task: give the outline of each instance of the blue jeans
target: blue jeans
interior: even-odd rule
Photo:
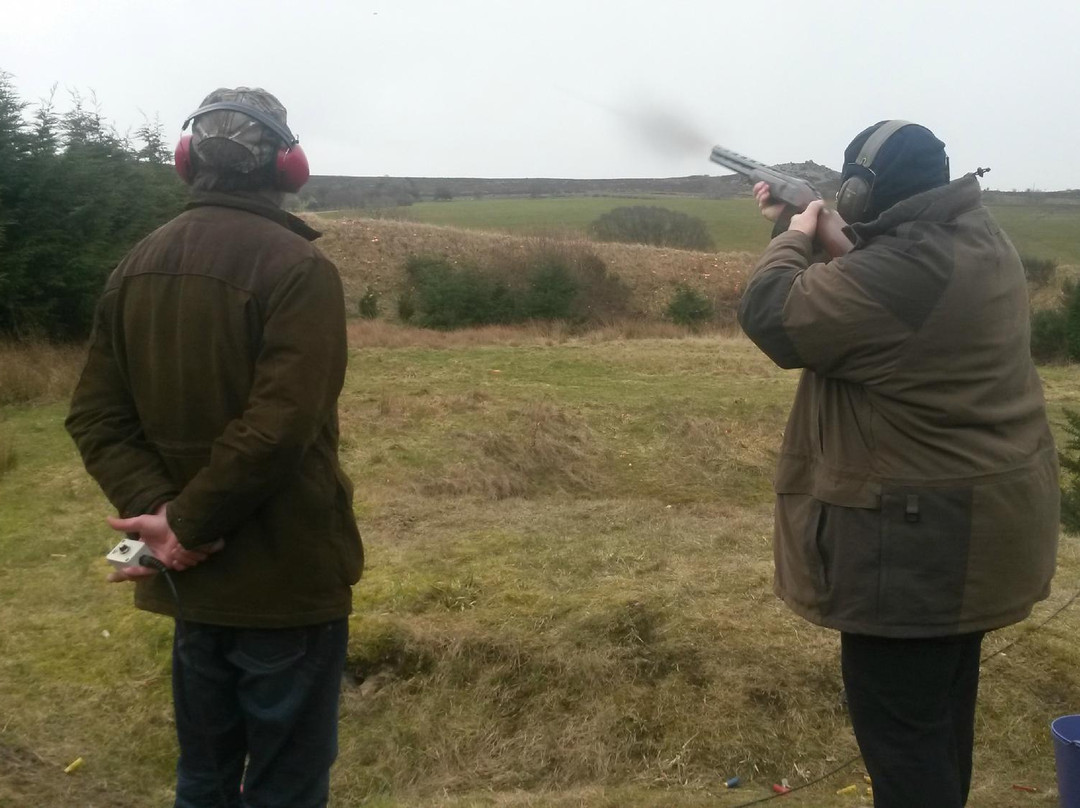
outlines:
[[[179,748],[175,808],[316,808],[328,804],[329,770],[337,754],[337,715],[348,633],[347,619],[322,624],[288,629],[243,629],[188,622],[176,627],[173,654],[173,693]]]

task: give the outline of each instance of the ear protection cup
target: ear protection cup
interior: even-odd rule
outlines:
[[[193,177],[193,171],[191,157],[191,145],[192,135],[188,134],[183,134],[179,140],[174,151],[174,166],[179,176],[186,184],[191,184]]]
[[[873,163],[885,142],[897,131],[912,124],[904,120],[889,120],[874,131],[864,144],[854,162],[844,166],[844,172],[852,174],[841,184],[836,197],[836,210],[846,222],[851,223],[862,221],[868,210],[876,176],[873,170]]]
[[[254,119],[275,133],[285,144],[278,150],[275,160],[275,185],[277,189],[291,193],[298,191],[309,179],[310,173],[308,159],[297,138],[286,126],[259,109],[230,102],[218,102],[201,107],[187,117],[181,127],[185,130],[192,120],[201,115],[218,110],[236,111]],[[191,150],[192,135],[184,133],[179,140],[174,153],[174,164],[177,172],[185,183],[190,184],[195,176]]]
[[[279,190],[291,193],[297,192],[307,181],[310,175],[308,160],[304,151],[297,141],[291,147],[279,149],[276,158],[276,185]]]
[[[853,175],[843,182],[837,192],[836,199],[836,209],[845,222],[850,224],[861,221],[868,209],[873,185],[874,176],[872,172],[867,171],[867,176]]]

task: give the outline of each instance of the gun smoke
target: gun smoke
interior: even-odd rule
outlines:
[[[710,138],[691,122],[671,110],[654,107],[644,107],[630,110],[612,109],[635,138],[658,154],[683,157],[689,155],[705,157],[710,147]]]
[[[637,143],[646,147],[658,156],[677,159],[690,157],[704,159],[707,155],[713,139],[693,122],[688,117],[658,103],[636,101],[632,106],[616,106],[584,97],[576,92],[563,90],[563,92],[581,102],[605,111],[617,119],[621,130],[625,132]]]

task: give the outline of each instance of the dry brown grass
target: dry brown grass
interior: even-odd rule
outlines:
[[[796,619],[771,593],[771,473],[797,374],[777,370],[744,338],[621,339],[618,329],[574,335],[558,327],[437,334],[378,323],[354,323],[351,365],[341,401],[342,459],[353,480],[369,564],[355,595],[333,806],[383,808],[729,808],[765,794],[782,777],[801,784],[856,753],[842,702],[836,635]],[[19,464],[0,480],[0,578],[6,595],[0,601],[0,804],[107,808],[170,805],[175,756],[168,687],[169,622],[131,608],[129,592],[102,583],[101,556],[113,540],[102,520],[109,508],[81,468],[62,427],[63,405],[4,407],[0,430],[15,439]],[[1047,722],[1080,700],[1075,634],[1080,613],[1076,607],[986,667],[981,687],[973,808],[1014,808],[1013,781],[1041,788],[1024,802],[1050,806],[1054,775]],[[992,634],[985,648],[992,651],[1059,607],[1071,594],[1080,562],[1076,537],[1064,537],[1054,594],[1028,625]],[[834,791],[861,778],[854,768],[784,800],[784,805],[841,808],[866,802]],[[1059,367],[1048,373],[1047,398],[1055,409],[1080,396],[1076,367]],[[60,772],[77,755],[88,762],[70,778]],[[722,781],[737,773],[745,788],[725,792]]]
[[[637,245],[598,243],[579,238],[526,237],[384,219],[332,219],[306,214],[313,226],[325,233],[318,243],[340,270],[351,310],[367,289],[374,289],[384,301],[396,299],[406,259],[412,255],[436,254],[454,261],[478,265],[512,262],[517,255],[525,256],[558,242],[565,249],[589,249],[604,261],[608,270],[631,288],[634,306],[656,318],[664,313],[677,284],[688,284],[711,298],[718,312],[731,314],[755,256],[748,253],[707,253]]]
[[[658,320],[636,318],[617,321],[583,330],[560,322],[536,322],[518,325],[492,325],[445,331],[425,329],[385,320],[350,320],[348,324],[349,346],[354,349],[403,348],[452,349],[489,345],[516,346],[562,344],[571,341],[590,344],[628,340],[663,339],[667,340],[699,338],[704,332],[726,337],[733,336],[737,326],[729,324],[716,324],[706,329],[695,330],[672,323]]]
[[[505,428],[455,433],[454,437],[458,459],[422,480],[419,487],[422,494],[434,496],[480,496],[492,499],[562,493],[587,494],[596,491],[602,484],[601,462],[603,453],[597,445],[590,428],[583,419],[563,408],[547,403],[535,403],[509,412]]]
[[[85,348],[77,345],[55,345],[44,342],[0,342],[0,405],[19,404],[68,397],[75,386],[85,355]]]

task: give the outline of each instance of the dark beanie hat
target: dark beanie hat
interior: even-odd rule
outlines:
[[[893,205],[911,196],[948,183],[950,178],[948,159],[942,143],[924,126],[913,124],[899,129],[890,136],[878,151],[871,168],[875,176],[870,201],[869,219],[875,218]],[[888,121],[880,121],[859,133],[845,150],[842,181],[860,172],[855,163],[863,146],[873,133]]]

